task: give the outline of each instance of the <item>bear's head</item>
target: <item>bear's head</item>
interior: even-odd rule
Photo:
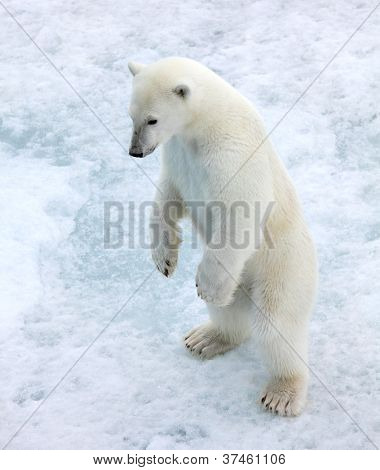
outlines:
[[[191,96],[191,91],[189,82],[181,79],[180,69],[171,63],[161,61],[148,66],[131,62],[127,65],[133,77],[133,85],[131,101],[129,108],[129,114],[133,122],[133,132],[129,152],[130,156],[141,158],[153,152],[158,145],[163,144],[175,135],[181,133],[189,121],[189,103]]]

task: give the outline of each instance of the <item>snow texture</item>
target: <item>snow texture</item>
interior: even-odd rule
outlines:
[[[143,219],[133,229],[125,218],[125,245],[119,249],[103,248],[103,202],[120,201],[126,208],[152,199],[155,188],[127,154],[131,125],[127,112],[131,88],[127,60],[147,62],[174,55],[194,58],[214,69],[256,104],[269,132],[371,10],[376,0],[312,1],[190,0],[186,2],[147,0],[122,1],[4,0],[6,6],[59,70],[55,70],[0,4],[0,189],[1,316],[0,337],[0,440],[3,446],[39,405],[39,410],[9,444],[10,449],[287,449],[370,449],[373,445],[314,376],[305,413],[297,419],[283,419],[263,412],[255,401],[268,376],[253,342],[206,363],[192,359],[180,341],[186,331],[208,318],[205,306],[196,296],[194,278],[201,251],[192,249],[189,224],[185,224],[185,237],[177,273],[169,281],[155,271],[111,324],[46,400],[47,395],[154,268],[148,249],[128,246],[128,240],[144,229]],[[321,276],[318,302],[311,323],[310,366],[373,442],[379,444],[379,310],[380,192],[379,169],[380,123],[380,7],[281,123],[271,137],[295,183],[318,248]],[[153,182],[158,179],[158,152],[139,162]],[[118,144],[57,72],[61,72],[119,140]]]

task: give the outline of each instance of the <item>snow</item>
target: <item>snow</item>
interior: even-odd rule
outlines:
[[[185,224],[185,240],[175,278],[168,280],[153,270],[148,249],[127,246],[134,232],[125,220],[126,243],[119,249],[103,249],[103,202],[119,201],[126,207],[152,199],[155,187],[120,146],[127,148],[131,126],[127,113],[131,84],[126,62],[131,59],[146,62],[170,55],[188,56],[205,63],[223,76],[256,104],[269,131],[372,9],[374,0],[300,1],[177,1],[136,0],[132,2],[3,0],[5,5],[122,144],[118,144],[7,13],[0,7],[0,84],[1,96],[0,137],[1,291],[0,406],[1,414],[0,443],[4,445],[38,406],[38,411],[8,445],[12,449],[222,449],[366,449],[374,446],[314,376],[305,413],[297,419],[284,419],[264,413],[255,402],[268,376],[252,342],[207,363],[192,359],[180,342],[184,332],[207,319],[206,309],[196,295],[193,279],[201,252],[191,248],[190,224]],[[311,325],[310,365],[338,401],[377,446],[380,440],[379,410],[378,309],[380,304],[379,279],[380,226],[379,222],[380,62],[379,8],[270,137],[293,178],[318,247],[320,266],[319,297]],[[138,287],[136,294],[50,396],[50,392]],[[152,181],[158,180],[158,151],[140,163]],[[140,220],[135,228],[135,236],[143,230],[144,221]]]

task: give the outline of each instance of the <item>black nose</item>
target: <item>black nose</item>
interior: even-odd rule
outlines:
[[[143,156],[143,153],[136,153],[132,151],[129,151],[129,155],[133,157],[140,158],[144,157]]]

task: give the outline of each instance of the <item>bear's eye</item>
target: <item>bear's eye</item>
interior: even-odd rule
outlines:
[[[150,125],[155,125],[157,123],[157,119],[150,119],[152,120],[148,120],[147,124]]]

